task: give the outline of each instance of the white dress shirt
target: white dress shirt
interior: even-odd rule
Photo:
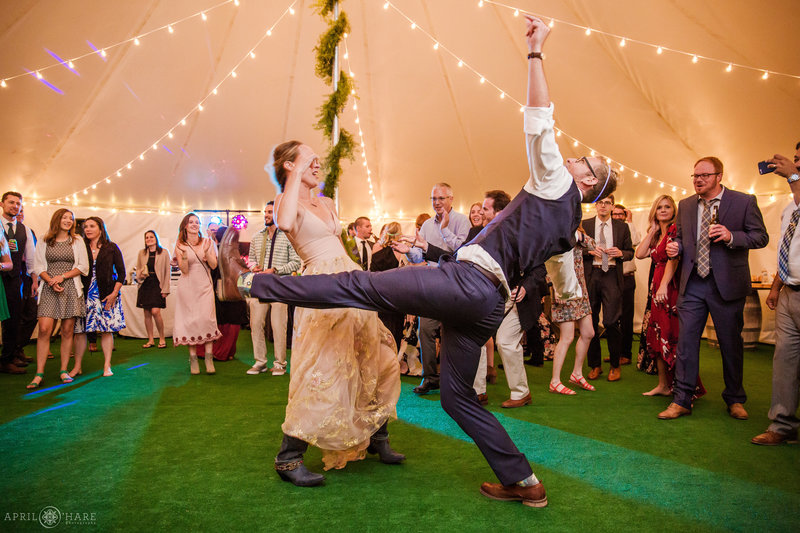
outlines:
[[[789,260],[788,265],[790,271],[785,283],[791,285],[800,285],[800,228],[796,228],[789,247]],[[781,244],[792,215],[796,210],[800,210],[800,206],[792,200],[786,207],[781,215],[781,227],[780,238],[778,241],[778,252],[779,254]]]
[[[605,243],[605,247],[609,248],[614,246],[612,224],[612,219],[610,216],[605,222],[604,232]],[[596,217],[595,224],[595,230],[594,239],[596,244],[600,243],[601,241],[600,235],[603,222],[599,217]],[[602,259],[595,256],[591,264],[594,266],[602,266]],[[609,256],[608,259],[608,267],[616,265],[616,260]]]

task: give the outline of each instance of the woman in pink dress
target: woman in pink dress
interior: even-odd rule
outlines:
[[[679,330],[679,324],[677,308],[678,290],[678,280],[676,276],[679,259],[670,259],[666,253],[666,246],[676,235],[675,221],[677,209],[674,199],[668,195],[660,195],[653,204],[648,217],[649,225],[648,232],[637,247],[635,256],[639,259],[644,259],[649,256],[653,264],[653,274],[650,289],[651,306],[648,326],[645,333],[646,339],[646,350],[656,361],[659,383],[651,390],[642,394],[648,396],[671,396],[674,376],[674,368]],[[705,392],[699,377],[695,397],[702,396]]]
[[[211,354],[214,341],[221,337],[216,320],[213,287],[211,279],[211,270],[217,266],[216,250],[211,241],[200,234],[200,219],[195,213],[188,213],[181,222],[178,237],[173,256],[182,273],[175,291],[176,299],[173,338],[174,345],[188,345],[189,349],[191,374],[200,374],[197,356],[197,345],[204,345],[205,353]],[[215,374],[213,357],[205,356],[206,373]]]

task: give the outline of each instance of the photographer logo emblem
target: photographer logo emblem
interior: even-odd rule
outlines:
[[[40,511],[39,516],[39,521],[42,526],[46,528],[52,528],[56,526],[60,523],[61,519],[61,513],[59,509],[54,506],[47,506]]]

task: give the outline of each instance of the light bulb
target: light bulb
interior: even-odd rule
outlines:
[[[390,3],[389,2],[385,2],[383,6],[384,9],[387,10],[388,10],[388,9],[390,5]]]
[[[481,75],[480,82],[481,84],[485,83],[485,78],[482,76]]]
[[[40,81],[43,77],[39,71],[36,71],[35,76],[36,74],[37,79],[40,79]]]
[[[590,36],[592,32],[590,28],[586,28],[585,33],[585,35]]]
[[[121,171],[118,170],[116,173],[117,178],[118,177],[121,177]]]
[[[205,21],[206,21],[208,17],[207,16],[205,12],[202,12],[201,15],[202,20]]]
[[[695,53],[695,55],[693,55],[692,59],[692,63],[695,63],[695,65],[698,61],[698,57]]]
[[[168,133],[168,137],[170,138],[173,138],[174,136],[172,132],[171,131]]]
[[[639,173],[638,172],[634,172],[634,178],[638,178],[639,177]]]
[[[657,54],[662,54],[663,52],[663,50],[661,46],[658,46],[657,49]]]
[[[732,64],[728,64],[725,70],[727,72],[731,72],[732,70]]]
[[[140,42],[138,38],[139,37],[135,38],[134,39],[134,44],[137,46],[141,45],[140,44]]]
[[[550,28],[553,28],[555,24],[555,20],[553,19],[552,18],[548,24]]]
[[[462,67],[463,65],[463,61],[461,60],[459,60],[458,65],[458,67]]]
[[[197,109],[198,107],[198,111],[202,111],[204,108],[202,104],[198,104]]]
[[[105,50],[105,49],[103,49],[100,51],[100,55],[105,58],[106,56],[107,58],[107,54]]]
[[[519,15],[519,10],[517,9],[515,9],[513,16],[516,17],[520,16]]]
[[[68,63],[68,67],[71,69],[74,69],[74,65],[73,61],[70,60]]]
[[[251,50],[250,54],[249,54],[251,59],[254,59],[256,56],[254,52],[252,51]]]
[[[769,75],[768,71],[764,71],[763,75],[761,77],[762,80],[764,80],[768,79]]]
[[[4,87],[3,88],[7,87],[7,84],[4,78],[1,82],[0,80],[0,87]]]
[[[290,7],[289,10],[290,14],[294,15],[295,13],[295,11],[293,7]]]
[[[185,126],[186,124],[186,120],[184,119],[181,120],[181,125]]]
[[[169,24],[168,28],[168,32],[171,34],[174,33],[174,29],[171,24],[170,26]]]
[[[412,22],[411,27],[411,28],[413,31],[416,27],[416,23]]]
[[[108,178],[106,178],[105,181],[108,185],[109,184],[111,183],[111,180]]]
[[[579,143],[576,139],[573,143],[573,147],[578,147]]]
[[[232,77],[235,78],[237,77],[237,75],[236,71],[232,71],[231,74]]]
[[[266,34],[267,36],[271,36],[272,34],[272,32],[270,28],[269,30],[267,30]]]
[[[437,42],[433,45],[433,49],[436,50],[438,50],[439,46],[439,43]]]
[[[132,164],[130,162],[127,164],[127,168],[130,169],[132,168]]]
[[[505,93],[503,92],[500,93],[500,98],[503,99],[505,98]]]
[[[158,149],[158,147],[157,143],[154,143],[152,146],[153,149],[156,150]]]
[[[140,160],[144,160],[144,153],[141,153],[139,157]]]
[[[624,38],[623,37],[620,41],[619,46],[621,47],[625,47],[626,45],[626,39]]]

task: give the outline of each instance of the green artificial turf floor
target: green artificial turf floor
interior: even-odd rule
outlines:
[[[497,481],[476,447],[440,408],[437,393],[419,398],[410,391],[419,379],[404,377],[397,422],[389,424],[393,447],[409,456],[405,465],[382,465],[373,456],[326,474],[326,486],[302,490],[278,479],[271,464],[279,446],[289,378],[244,374],[252,363],[249,332],[241,332],[236,360],[217,364],[217,376],[189,376],[186,348],[141,349],[142,340],[118,338],[113,361],[114,377],[101,378],[102,355],[87,354],[83,374],[73,384],[59,385],[57,360],[49,360],[42,388],[31,395],[24,387],[35,370],[24,376],[0,375],[0,454],[3,459],[0,482],[0,531],[41,531],[42,510],[53,506],[61,516],[53,530],[96,531],[519,531],[797,531],[800,520],[800,446],[758,447],[748,441],[766,428],[770,396],[772,346],[763,345],[746,354],[745,377],[750,421],[737,421],[727,416],[720,394],[723,387],[719,352],[703,347],[700,372],[709,394],[696,402],[693,416],[662,422],[655,416],[670,400],[641,396],[657,379],[623,366],[621,382],[596,381],[597,391],[564,396],[547,393],[551,364],[538,368],[527,367],[533,398],[532,406],[509,410],[498,408],[509,393],[501,370],[496,385],[489,385],[490,408],[498,416],[547,488],[549,507],[540,510],[486,499],[477,492],[481,481]],[[322,472],[320,451],[311,448],[305,459],[309,469]]]

